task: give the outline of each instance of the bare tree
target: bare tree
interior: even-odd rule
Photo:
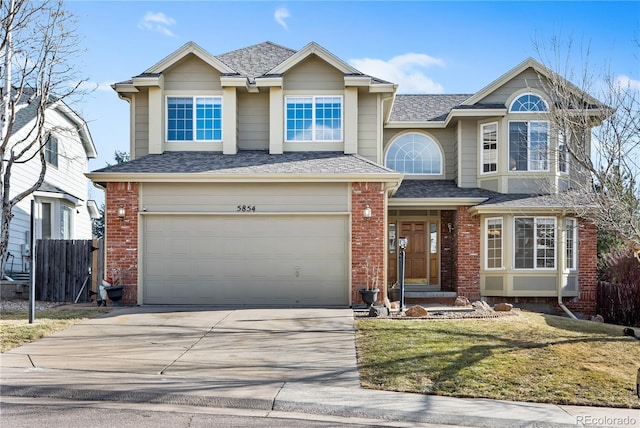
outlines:
[[[615,234],[633,249],[635,257],[640,261],[640,183],[636,180],[640,173],[640,88],[634,86],[629,79],[616,78],[607,71],[596,73],[590,68],[588,50],[582,56],[582,69],[576,72],[571,68],[571,43],[565,44],[566,49],[562,49],[559,40],[552,40],[551,59],[543,60],[546,69],[541,81],[551,100],[552,106],[549,118],[552,124],[551,132],[557,134],[558,142],[556,155],[561,169],[566,168],[570,173],[570,191],[562,195],[567,207],[578,215]],[[542,57],[550,50],[538,47],[538,53]]]
[[[78,79],[70,61],[78,52],[78,42],[75,31],[75,22],[73,16],[63,8],[62,0],[33,1],[29,0],[3,0],[0,4],[0,15],[2,32],[0,36],[0,88],[1,92],[0,127],[0,194],[1,210],[0,245],[0,272],[3,272],[9,240],[9,227],[14,206],[40,187],[44,180],[47,168],[45,148],[51,129],[47,121],[47,114],[50,108],[57,103],[61,103],[77,94],[82,81]],[[10,192],[12,169],[28,162],[40,162],[40,174],[29,187],[12,196]],[[22,129],[19,137],[14,134],[20,111],[27,106],[35,111],[35,117],[28,129]]]

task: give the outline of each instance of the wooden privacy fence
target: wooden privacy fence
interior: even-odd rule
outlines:
[[[103,276],[104,267],[103,260],[103,254],[104,248],[102,240],[38,240],[36,243],[35,292],[36,300],[62,302],[91,302],[91,291],[97,291],[98,282]]]

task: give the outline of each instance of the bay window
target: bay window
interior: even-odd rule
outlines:
[[[548,149],[549,145],[548,136],[548,131],[549,125],[548,121],[509,121],[509,143],[510,169],[513,171],[548,171],[549,167],[548,162]]]
[[[514,219],[514,267],[517,269],[551,269],[556,267],[556,219],[545,217],[520,217]]]
[[[575,270],[577,267],[576,259],[577,251],[577,224],[575,219],[571,218],[566,218],[566,268],[570,270]]]
[[[486,269],[499,269],[503,267],[502,251],[503,247],[502,240],[502,231],[503,223],[502,218],[490,218],[486,220]]]

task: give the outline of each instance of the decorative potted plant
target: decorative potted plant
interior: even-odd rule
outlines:
[[[371,260],[367,259],[365,266],[365,288],[358,289],[363,301],[369,309],[376,302],[379,291],[378,285],[379,277],[379,267],[376,265],[372,265]]]
[[[107,280],[103,282],[105,292],[106,291],[108,298],[112,301],[114,306],[119,306],[119,300],[123,297],[124,287],[123,285],[120,285],[120,281],[123,275],[123,271],[120,267],[112,270],[112,277],[107,278]]]

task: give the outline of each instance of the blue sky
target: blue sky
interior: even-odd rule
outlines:
[[[640,1],[607,2],[587,1],[499,1],[495,2],[431,1],[317,1],[67,1],[67,8],[76,15],[85,55],[77,61],[80,74],[99,88],[73,107],[86,119],[100,156],[89,164],[91,171],[113,161],[114,150],[129,150],[128,104],[119,98],[109,85],[137,75],[189,41],[194,41],[215,56],[267,40],[297,50],[313,40],[361,71],[399,84],[399,93],[475,93],[531,55],[538,58],[535,43],[549,45],[552,38],[558,38],[564,50],[569,40],[573,41],[572,63],[578,68],[582,64],[581,53],[590,48],[589,61],[590,69],[599,74],[606,66],[612,74],[640,87]],[[92,197],[100,199],[99,191],[93,190]]]

